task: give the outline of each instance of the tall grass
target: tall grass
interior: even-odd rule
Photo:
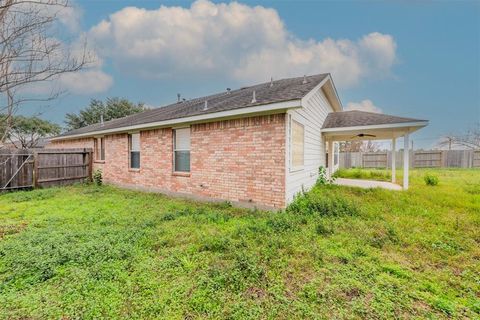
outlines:
[[[53,318],[80,319],[134,319],[227,318],[231,319],[370,318],[443,318],[474,319],[480,316],[478,267],[480,254],[480,172],[473,170],[434,170],[442,182],[433,188],[423,182],[424,171],[413,170],[411,178],[411,189],[406,192],[349,188],[329,185],[319,186],[297,198],[285,211],[277,212],[237,209],[228,204],[209,204],[173,199],[160,195],[123,190],[107,186],[79,186],[0,195],[0,319],[49,319]]]
[[[338,178],[363,179],[370,180],[387,181],[391,181],[391,170],[387,169],[369,169],[354,168],[350,169],[340,169],[335,172],[334,176]]]

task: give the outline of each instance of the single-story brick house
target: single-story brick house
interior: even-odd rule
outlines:
[[[94,169],[102,169],[104,182],[126,187],[142,189],[209,200],[227,200],[240,205],[274,208],[284,208],[302,188],[307,189],[316,182],[319,167],[335,162],[335,141],[372,138],[382,139],[403,136],[426,125],[427,121],[356,111],[342,111],[342,106],[330,74],[320,74],[295,78],[284,79],[223,92],[200,98],[183,101],[130,116],[73,130],[51,139],[49,148],[66,148],[89,147],[94,149]],[[331,160],[327,162],[326,149],[330,150]],[[334,166],[329,167],[332,174]]]

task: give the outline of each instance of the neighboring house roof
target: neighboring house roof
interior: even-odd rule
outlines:
[[[427,120],[423,120],[411,118],[401,117],[383,114],[369,112],[359,111],[353,110],[355,111],[345,111],[339,112],[329,113],[323,125],[322,129],[344,128],[351,127],[373,126],[380,125],[406,124],[409,123],[420,123],[427,122]]]
[[[73,136],[86,136],[105,131],[111,132],[115,129],[124,129],[129,127],[138,126],[170,120],[190,117],[240,109],[245,108],[299,100],[304,97],[325,79],[329,78],[329,74],[319,74],[310,76],[284,79],[241,88],[236,90],[226,91],[216,94],[180,102],[149,110],[122,118],[116,119],[99,124],[95,124],[67,132],[54,138],[55,139],[67,138]],[[253,94],[255,91],[255,100],[253,100]]]

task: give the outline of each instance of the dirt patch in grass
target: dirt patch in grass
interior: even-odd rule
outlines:
[[[27,223],[25,222],[19,222],[21,223],[6,225],[0,225],[0,240],[4,238],[6,236],[15,234],[19,233],[27,227]]]

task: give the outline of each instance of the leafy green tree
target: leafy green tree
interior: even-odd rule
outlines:
[[[35,117],[17,116],[13,116],[12,118],[10,127],[8,128],[4,125],[0,127],[1,134],[6,136],[6,141],[16,148],[26,149],[36,147],[41,138],[45,138],[59,134],[61,130],[60,126],[52,122]]]
[[[88,107],[82,110],[78,114],[72,113],[67,113],[65,122],[68,130],[76,129],[100,122],[103,115],[103,121],[108,121],[114,119],[123,117],[147,110],[143,103],[138,103],[136,104],[126,99],[114,97],[116,98],[107,98],[106,102],[94,99],[92,99]]]

